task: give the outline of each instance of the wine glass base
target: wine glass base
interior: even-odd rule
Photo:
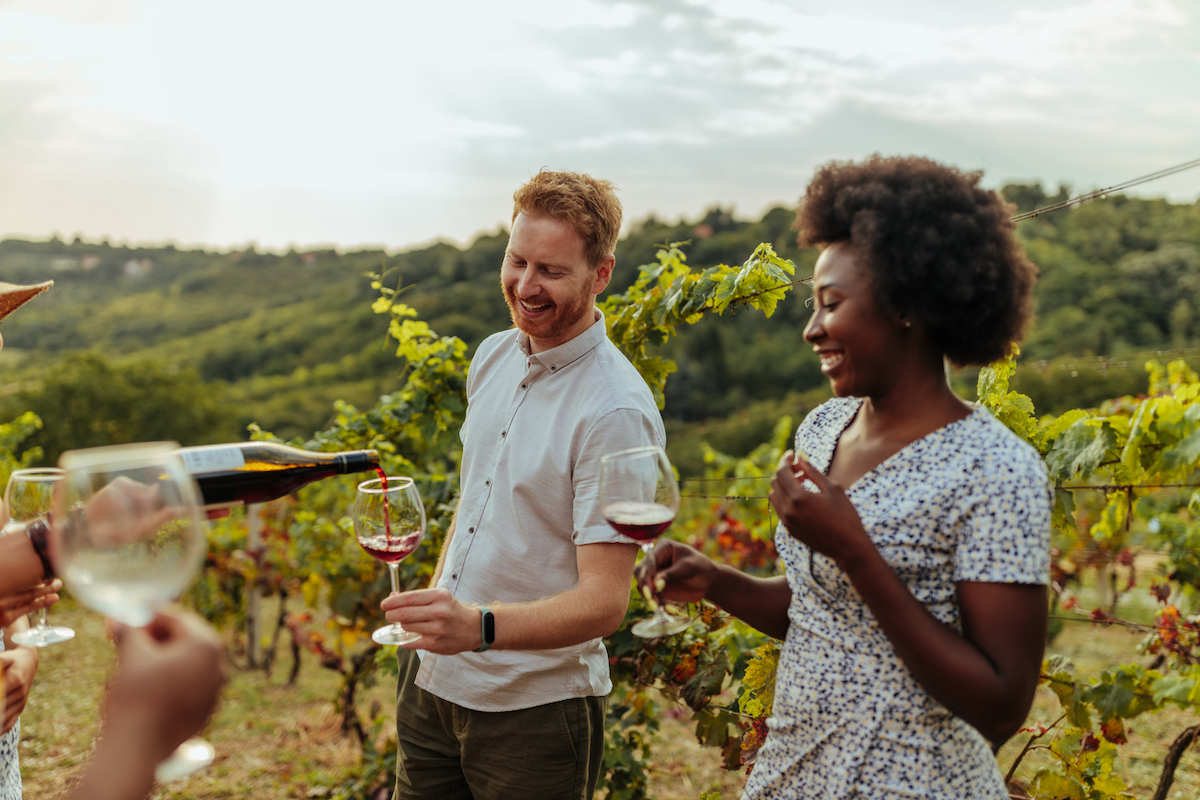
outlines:
[[[32,646],[41,648],[73,639],[76,633],[72,628],[60,626],[51,626],[43,627],[39,626],[14,633],[11,638],[13,642],[19,645]]]
[[[650,617],[635,624],[630,630],[634,635],[645,638],[655,638],[677,634],[689,628],[694,621],[690,618],[665,614]]]
[[[155,771],[155,777],[158,782],[163,783],[179,779],[195,772],[211,764],[215,757],[215,750],[212,745],[203,739],[191,738],[182,743],[168,758],[158,764]]]
[[[380,628],[374,631],[371,636],[372,640],[381,645],[401,645],[413,642],[421,638],[421,634],[406,630],[398,625],[389,625]]]

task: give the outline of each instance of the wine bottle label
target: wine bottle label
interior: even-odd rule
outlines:
[[[240,448],[220,445],[208,446],[189,447],[180,451],[186,468],[193,475],[213,472],[238,470],[245,467],[245,456]]]

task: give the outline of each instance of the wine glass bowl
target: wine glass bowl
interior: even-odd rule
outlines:
[[[50,512],[55,488],[64,478],[63,470],[56,468],[28,468],[15,470],[10,476],[5,493],[5,500],[10,516],[10,522],[16,524],[26,524],[38,519],[47,517]],[[47,625],[47,612],[44,607],[39,610],[39,621],[35,627],[16,632],[11,637],[14,643],[27,646],[44,647],[74,639],[75,631],[68,627]]]
[[[362,482],[358,487],[353,514],[354,532],[360,547],[367,553],[387,565],[393,593],[400,593],[398,563],[416,550],[424,536],[426,521],[424,505],[412,477],[382,477]],[[380,644],[399,645],[420,639],[420,634],[405,630],[399,623],[392,623],[374,631],[371,639]]]
[[[638,542],[648,558],[653,541],[670,527],[678,512],[680,497],[673,469],[663,449],[657,446],[645,446],[606,454],[601,459],[599,490],[602,514],[613,530]],[[656,604],[655,612],[651,617],[634,625],[631,630],[636,635],[649,638],[671,635],[690,627],[691,619],[670,614],[660,604]]]
[[[198,572],[207,547],[206,529],[199,510],[199,494],[173,443],[150,443],[67,451],[59,460],[67,474],[55,501],[54,527],[57,532],[56,568],[68,589],[85,605],[125,624],[138,627],[148,624],[158,610],[177,598]]]

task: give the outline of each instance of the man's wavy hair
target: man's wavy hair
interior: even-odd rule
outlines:
[[[594,178],[587,174],[542,170],[514,193],[513,222],[519,213],[530,215],[544,215],[568,224],[580,235],[584,242],[584,253],[588,266],[593,269],[597,268],[606,256],[614,254],[622,219],[622,208],[611,182]]]
[[[1013,209],[998,193],[979,188],[980,172],[964,172],[921,157],[883,157],[875,155],[859,163],[833,161],[819,168],[800,203],[795,223],[801,247],[847,242],[870,272],[876,297],[885,310],[926,326],[935,345],[955,366],[986,365],[1006,356],[1025,333],[1031,313],[1031,291],[1038,272],[1014,238]]]

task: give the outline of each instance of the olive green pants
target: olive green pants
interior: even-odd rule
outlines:
[[[603,756],[605,705],[604,697],[574,698],[526,709],[501,712],[476,711],[448,702],[414,685],[420,662],[415,653],[400,648],[397,700],[397,779],[393,800],[590,800],[596,787]]]

